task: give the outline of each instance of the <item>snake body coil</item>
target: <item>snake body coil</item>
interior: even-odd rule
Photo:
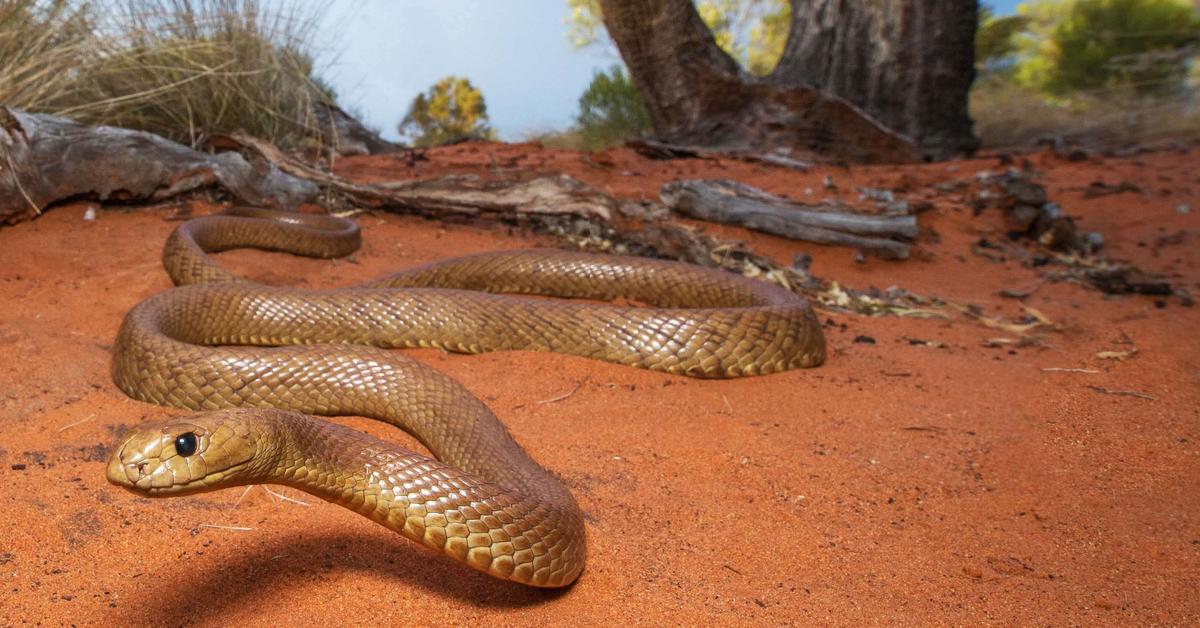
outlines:
[[[492,575],[536,586],[563,586],[575,580],[583,567],[585,548],[582,514],[563,484],[529,457],[486,406],[455,381],[417,361],[379,348],[431,346],[467,353],[513,349],[553,351],[696,377],[736,377],[818,365],[824,358],[823,334],[808,304],[790,292],[764,282],[680,263],[550,250],[498,252],[444,261],[388,276],[356,288],[321,291],[269,287],[243,282],[215,264],[205,252],[250,246],[328,258],[348,253],[359,245],[358,226],[345,219],[241,209],[236,214],[198,218],[179,226],[164,248],[164,264],[179,287],[146,299],[127,315],[114,346],[113,376],[120,389],[142,401],[212,412],[139,429],[126,436],[108,464],[108,479],[145,495],[164,496],[255,483],[287,484],[347,507],[406,536]],[[386,421],[411,432],[437,460],[307,415],[362,415]],[[495,293],[523,293],[608,301],[623,297],[655,306],[639,307],[528,299]]]

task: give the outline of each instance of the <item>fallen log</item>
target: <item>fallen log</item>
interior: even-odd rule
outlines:
[[[663,186],[659,194],[668,207],[686,216],[703,220],[740,226],[792,239],[824,244],[852,246],[885,259],[902,260],[909,256],[911,245],[898,239],[912,240],[918,234],[915,216],[882,216],[856,213],[849,207],[839,203],[808,204],[791,201],[756,188],[728,180],[684,180],[669,183]]]
[[[15,222],[40,213],[49,204],[75,198],[122,201],[156,201],[209,187],[221,187],[240,203],[293,210],[318,192],[315,184],[282,173],[267,161],[253,164],[236,152],[206,154],[149,133],[112,127],[83,125],[64,118],[0,107],[0,224]]]

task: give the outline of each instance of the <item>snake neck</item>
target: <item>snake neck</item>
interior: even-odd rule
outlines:
[[[261,481],[291,486],[352,510],[415,541],[492,575],[540,586],[560,586],[574,579],[583,563],[584,541],[583,523],[573,497],[551,476],[532,478],[519,487],[506,486],[348,428],[313,419],[298,413],[273,411],[265,414],[268,448],[262,452],[270,470],[262,475]]]

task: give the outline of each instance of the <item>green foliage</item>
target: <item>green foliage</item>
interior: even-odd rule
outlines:
[[[651,129],[650,117],[638,92],[621,66],[615,64],[607,72],[597,71],[589,85],[579,100],[579,112],[576,119],[576,124],[584,148],[590,150],[600,149],[634,138],[646,135]]]
[[[601,9],[598,0],[567,0],[568,16],[566,20],[568,41],[577,48],[585,48],[599,44],[606,39]]]
[[[790,2],[783,0],[775,3],[775,10],[762,15],[760,20],[751,27],[749,45],[746,52],[745,67],[753,74],[764,77],[773,70],[782,56],[790,30],[792,16]]]
[[[407,137],[415,146],[435,146],[466,137],[480,137],[490,139],[494,137],[494,131],[489,127],[484,96],[466,78],[450,76],[440,80],[425,93],[415,97],[398,128],[399,133]]]
[[[1200,119],[1187,89],[1187,72],[1196,53],[1200,22],[1195,10],[1182,0],[1038,0],[1020,5],[1017,16],[995,18],[983,11],[976,42],[977,58],[982,72],[971,93],[971,114],[984,147],[1020,147],[1047,136],[1096,146],[1118,146],[1170,137],[1193,137],[1200,134]]]
[[[1199,42],[1200,20],[1195,9],[1180,0],[1042,0],[1020,6],[1021,14],[1029,20],[1029,32],[1022,40],[1025,57],[1018,68],[1017,81],[1054,95],[1066,95],[1083,90],[1126,89],[1145,95],[1166,95],[1181,91],[1190,60],[1187,48]]]
[[[699,15],[712,32],[715,42],[749,71],[757,75],[766,75],[775,67],[782,53],[790,27],[791,9],[789,0],[694,0]],[[598,0],[567,0],[568,13],[568,38],[574,46],[581,48],[600,44],[606,41],[604,26]]]
[[[983,4],[979,8],[978,23],[975,41],[975,55],[977,68],[985,72],[994,72],[1007,61],[1013,58],[1018,51],[1016,36],[1025,31],[1029,27],[1030,17],[1022,15],[996,16],[989,5]]]

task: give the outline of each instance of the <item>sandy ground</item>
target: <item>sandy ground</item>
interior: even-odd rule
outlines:
[[[128,426],[181,413],[128,400],[109,380],[110,345],[122,317],[137,302],[170,286],[158,260],[171,209],[101,208],[95,221],[83,220],[87,204],[72,204],[0,234],[0,625],[161,625],[390,624],[416,617],[423,624],[796,624],[1196,624],[1200,612],[1200,310],[1148,297],[1113,298],[1070,284],[1042,284],[1026,302],[1058,325],[1037,348],[987,348],[983,341],[1007,334],[972,322],[869,318],[823,311],[831,358],[818,369],[733,381],[697,381],[563,356],[516,352],[463,357],[430,350],[409,352],[462,382],[489,404],[537,460],[564,477],[587,514],[589,564],[576,586],[552,593],[500,582],[439,557],[358,516],[294,490],[235,489],[182,499],[148,501],[106,484],[103,465],[118,434]],[[1032,157],[1055,201],[1108,240],[1108,254],[1166,274],[1196,293],[1200,276],[1200,149],[1069,163],[1045,154]],[[653,198],[660,183],[680,177],[727,177],[803,199],[828,174],[847,198],[861,185],[911,188],[917,200],[936,183],[999,167],[995,158],[903,168],[821,168],[807,174],[733,162],[644,160],[623,149],[587,157],[527,145],[467,145],[439,150],[414,167],[392,157],[345,159],[339,169],[365,181],[504,170],[566,171],[620,196]],[[974,216],[948,195],[932,195],[916,260],[855,263],[852,253],[718,227],[709,230],[742,239],[785,263],[801,250],[813,253],[815,273],[856,286],[895,286],[981,306],[988,315],[1017,317],[1020,305],[997,291],[1037,286],[1033,270],[974,256],[969,243],[1004,232],[997,215]],[[546,243],[526,234],[387,215],[363,215],[365,247],[351,262],[315,261],[244,250],[220,255],[223,264],[258,281],[312,287],[350,284],[418,263],[473,252]],[[1137,184],[1142,190],[1085,199],[1083,187],[1096,180]],[[344,423],[412,445],[389,427],[353,417]],[[1127,336],[1139,351],[1126,361],[1098,359],[1098,351],[1128,351]],[[1154,399],[1105,394],[1088,386],[1144,393]]]

